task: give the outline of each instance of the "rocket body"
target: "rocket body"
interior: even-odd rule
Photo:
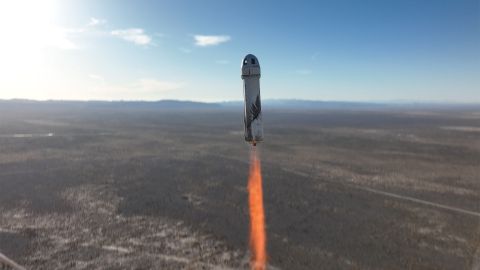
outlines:
[[[242,73],[241,78],[243,79],[244,97],[244,108],[245,140],[254,145],[258,142],[263,141],[263,129],[261,105],[260,92],[260,75],[261,77],[260,66],[258,60],[253,54],[249,54],[243,59],[242,66]]]

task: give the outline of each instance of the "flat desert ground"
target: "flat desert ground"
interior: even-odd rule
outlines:
[[[192,110],[134,109],[126,107],[38,106],[31,109],[27,105],[0,107],[0,251],[29,269],[248,269],[249,262],[247,184],[250,146],[243,141],[243,121],[241,108],[196,109]],[[480,110],[464,109],[394,108],[365,110],[285,110],[264,108],[265,141],[258,146],[261,157],[268,243],[268,269],[480,269]]]

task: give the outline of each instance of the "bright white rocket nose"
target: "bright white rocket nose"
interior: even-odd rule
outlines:
[[[242,79],[243,77],[244,76],[260,76],[260,66],[257,58],[252,54],[247,54],[244,58],[242,62]]]
[[[254,66],[255,65],[259,65],[258,59],[252,54],[249,54],[245,56],[242,63],[242,67],[248,65]]]

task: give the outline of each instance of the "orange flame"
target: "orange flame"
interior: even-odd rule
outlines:
[[[251,152],[250,163],[250,172],[248,185],[249,197],[250,221],[250,245],[252,257],[251,260],[251,269],[256,270],[264,270],[266,266],[267,255],[266,254],[266,244],[265,219],[263,201],[262,181],[260,160],[258,158],[254,147]]]

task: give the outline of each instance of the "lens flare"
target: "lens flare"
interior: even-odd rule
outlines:
[[[265,220],[263,201],[262,181],[261,172],[261,164],[254,146],[252,148],[250,162],[250,172],[248,184],[250,219],[250,237],[251,261],[251,269],[256,270],[262,270],[266,269],[267,254],[266,253],[266,243]]]

